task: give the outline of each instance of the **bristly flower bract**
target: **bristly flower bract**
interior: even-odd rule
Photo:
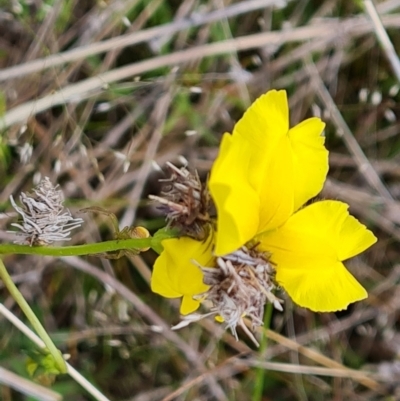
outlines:
[[[243,317],[249,318],[252,324],[253,331],[257,326],[263,326],[264,305],[269,301],[277,309],[282,311],[281,300],[275,296],[274,291],[277,286],[275,279],[275,270],[269,259],[268,255],[244,246],[237,251],[217,258],[217,266],[209,267],[199,266],[204,275],[203,282],[211,287],[203,294],[199,296],[211,303],[211,312],[215,312],[220,319],[224,321],[226,325],[237,339],[236,327],[240,325],[256,345],[258,344],[253,335],[248,330],[244,322]]]
[[[171,173],[169,178],[160,180],[163,184],[161,196],[150,195],[150,199],[157,201],[160,205],[159,208],[165,214],[168,227],[178,229],[181,235],[185,235],[195,239],[203,241],[209,236],[211,220],[209,214],[211,206],[211,200],[207,186],[200,181],[197,172],[191,173],[186,167],[178,168],[170,163],[166,164]]]

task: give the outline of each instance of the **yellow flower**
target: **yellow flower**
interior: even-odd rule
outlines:
[[[306,202],[319,193],[323,186],[328,169],[328,153],[324,146],[323,124],[319,118],[310,118],[290,129],[286,92],[273,90],[257,99],[234,128],[232,135],[224,134],[219,155],[213,166],[209,182],[209,188],[217,209],[218,218],[214,252],[216,256],[226,255],[238,249],[249,241],[259,244],[260,250],[269,252],[276,269],[276,280],[297,304],[315,311],[325,312],[345,309],[350,303],[366,298],[367,292],[346,269],[342,261],[358,254],[376,242],[375,236],[347,212],[348,205],[335,201],[323,201],[301,208]]]
[[[180,312],[184,315],[191,313],[199,308],[200,302],[192,297],[205,292],[209,287],[203,283],[203,275],[199,267],[195,265],[194,261],[199,264],[205,266],[213,266],[213,261],[211,241],[211,236],[204,242],[195,240],[188,237],[177,238],[163,240],[162,244],[164,248],[154,265],[151,283],[151,290],[167,298],[175,298],[182,297]]]
[[[204,242],[185,237],[163,241],[164,250],[155,263],[151,285],[153,291],[167,298],[182,297],[181,314],[189,314],[198,308],[200,302],[192,297],[204,293],[209,287],[203,283],[204,276],[198,265],[211,267],[216,265],[215,257],[232,254],[249,242],[268,255],[276,270],[276,280],[297,304],[315,311],[326,312],[345,309],[350,303],[366,298],[367,292],[346,269],[342,262],[360,253],[376,242],[375,236],[353,217],[349,215],[346,204],[336,201],[319,201],[304,207],[303,205],[321,191],[328,171],[328,155],[322,134],[325,125],[317,118],[310,118],[290,129],[286,92],[273,90],[262,96],[254,102],[235,126],[232,135],[226,133],[222,140],[220,151],[211,171],[209,189],[217,210],[217,230]]]

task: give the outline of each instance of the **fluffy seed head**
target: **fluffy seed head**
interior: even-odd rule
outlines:
[[[15,243],[20,244],[27,244],[31,246],[46,245],[50,244],[56,241],[69,240],[70,231],[82,225],[83,220],[80,218],[73,218],[69,210],[64,210],[63,203],[64,199],[62,191],[58,188],[58,184],[55,188],[47,176],[45,177],[31,193],[20,193],[21,208],[17,205],[12,196],[10,196],[10,201],[15,210],[21,215],[22,223],[12,223],[11,225],[19,229],[21,231],[8,231],[20,237]]]

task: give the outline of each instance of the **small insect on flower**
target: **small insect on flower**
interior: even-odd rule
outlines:
[[[84,221],[80,218],[73,218],[69,210],[65,210],[63,204],[64,198],[63,194],[58,185],[54,187],[48,177],[45,177],[31,193],[21,193],[20,198],[22,206],[19,207],[10,195],[10,201],[15,210],[21,215],[22,223],[12,223],[11,225],[19,229],[21,231],[7,231],[21,238],[14,242],[18,244],[27,244],[31,246],[35,246],[48,245],[56,241],[70,240],[69,236],[72,230],[81,226]]]
[[[179,168],[168,162],[167,166],[171,173],[170,178],[159,180],[165,184],[162,189],[161,196],[150,195],[149,198],[156,201],[162,205],[159,208],[166,216],[168,227],[179,229],[181,235],[185,235],[195,239],[203,241],[207,238],[211,228],[210,210],[212,206],[210,196],[206,185],[201,182],[197,173],[191,173],[185,167]]]

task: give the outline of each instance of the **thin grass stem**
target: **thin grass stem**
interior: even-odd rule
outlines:
[[[0,277],[10,293],[14,300],[17,302],[21,309],[44,343],[46,347],[53,357],[57,365],[60,372],[65,374],[67,371],[67,367],[65,362],[61,353],[54,344],[50,337],[38,319],[21,293],[15,285],[12,280],[2,260],[0,258]]]
[[[268,345],[268,338],[266,334],[268,329],[270,328],[270,326],[272,315],[273,306],[271,303],[267,303],[265,312],[264,323],[264,327],[266,330],[261,330],[261,336],[259,352],[260,356],[264,355]],[[264,385],[265,370],[263,367],[259,367],[256,371],[255,385],[252,397],[252,401],[260,401],[262,400]]]
[[[0,313],[6,318],[33,342],[40,348],[45,348],[46,346],[44,342],[27,326],[16,316],[7,309],[4,305],[0,303]],[[111,401],[105,396],[85,378],[76,370],[70,364],[66,363],[67,371],[68,374],[97,400],[100,401]]]

